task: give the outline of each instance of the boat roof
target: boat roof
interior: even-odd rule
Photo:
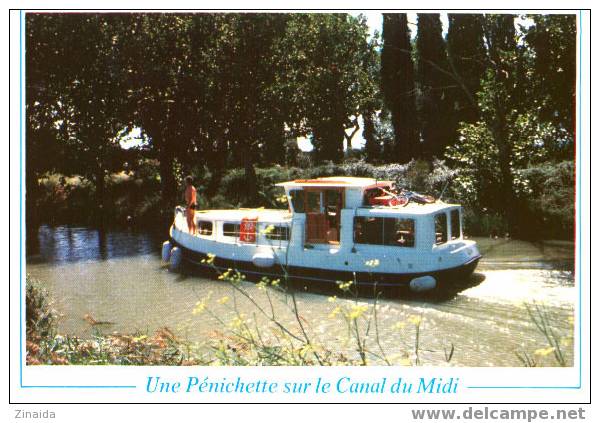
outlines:
[[[460,204],[452,204],[441,201],[436,201],[435,203],[423,204],[419,204],[414,202],[410,202],[404,206],[391,206],[369,207],[359,207],[360,210],[365,212],[358,215],[387,214],[393,213],[396,214],[424,215],[434,213],[451,208],[460,207]]]
[[[392,185],[393,181],[378,180],[374,178],[356,177],[336,176],[334,177],[325,177],[310,179],[300,179],[276,184],[277,186],[292,187],[333,187],[356,188],[366,188],[380,186],[387,186]]]

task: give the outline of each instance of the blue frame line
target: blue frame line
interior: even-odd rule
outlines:
[[[19,379],[21,388],[49,388],[68,389],[73,388],[77,389],[81,388],[94,389],[134,389],[138,387],[134,385],[24,385],[23,382],[23,284],[23,204],[24,200],[23,193],[23,181],[24,177],[23,170],[23,151],[25,147],[23,141],[23,92],[24,82],[23,77],[24,73],[23,62],[24,49],[23,51],[23,36],[25,27],[23,10],[19,10],[19,56],[19,68],[20,72],[19,79],[20,86],[19,93],[20,118],[19,137],[20,146],[19,153],[19,195],[20,193],[19,202],[19,273],[19,329],[19,345],[20,359],[19,366],[20,370]]]
[[[533,390],[548,389],[571,390],[577,390],[581,389],[581,381],[577,386],[467,386],[466,389],[529,389]]]
[[[22,214],[23,192],[22,188],[23,172],[22,165],[23,167],[23,103],[23,65],[22,61],[23,53],[23,13],[20,9],[19,14],[20,23],[19,28],[19,72],[20,70],[19,78],[20,84],[19,95],[20,116],[19,125],[19,140],[20,144],[19,155],[19,191],[20,195],[19,200],[19,261],[19,317],[20,327],[19,336],[20,366],[20,386],[23,386],[23,373],[22,369],[23,361],[23,330],[22,326],[23,318],[22,306],[23,300],[23,289],[22,285],[23,281],[22,262],[22,247],[23,243],[22,228]]]
[[[61,385],[63,386],[55,385],[26,385],[20,387],[25,388],[77,388],[75,389],[84,388],[113,388],[111,389],[118,388],[137,388],[137,386],[115,385],[116,386],[102,385]]]
[[[579,95],[578,108],[579,113],[578,117],[579,125],[579,141],[577,171],[577,191],[579,194],[578,209],[578,233],[579,255],[578,259],[579,275],[579,310],[578,314],[579,330],[579,387],[581,387],[582,381],[582,278],[581,274],[582,268],[581,264],[582,251],[581,247],[582,233],[581,229],[582,225],[581,216],[581,197],[582,193],[581,188],[581,177],[582,137],[582,130],[583,132],[581,106],[582,98],[582,86],[583,82],[582,77],[582,55],[583,33],[582,29],[583,15],[582,10],[579,10],[579,32],[580,36],[579,51]]]
[[[579,82],[578,94],[579,96],[578,103],[578,124],[577,137],[578,143],[576,143],[577,151],[577,161],[576,165],[577,185],[577,240],[579,255],[577,259],[577,263],[579,271],[579,292],[578,290],[579,302],[578,319],[579,327],[578,331],[579,335],[579,380],[578,385],[574,386],[467,386],[468,389],[581,389],[582,385],[582,292],[581,259],[582,255],[581,220],[581,161],[582,139],[582,115],[581,111],[582,95],[582,72],[583,16],[583,12],[580,8],[579,13]]]

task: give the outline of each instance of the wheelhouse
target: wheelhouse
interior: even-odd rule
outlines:
[[[424,205],[412,203],[397,207],[386,206],[393,195],[394,185],[392,181],[379,181],[369,178],[320,178],[311,180],[299,180],[278,184],[285,188],[290,210],[296,219],[301,218],[304,224],[304,243],[337,245],[341,242],[356,245],[364,245],[409,248],[429,248],[462,239],[462,210],[459,205],[447,204],[440,201]],[[344,228],[353,228],[346,232]]]

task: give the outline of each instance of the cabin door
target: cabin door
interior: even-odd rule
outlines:
[[[340,239],[340,222],[341,210],[343,207],[343,191],[340,189],[310,189],[305,190],[306,196],[305,202],[306,206],[306,243],[339,243]]]

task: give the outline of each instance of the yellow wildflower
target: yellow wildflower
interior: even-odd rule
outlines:
[[[235,329],[235,328],[239,328],[243,325],[243,321],[241,318],[237,317],[235,319],[234,318],[230,324],[231,327]]]
[[[335,317],[340,313],[342,307],[338,306],[336,307],[335,307],[329,315],[328,317],[330,318],[334,318]]]
[[[218,303],[224,305],[222,304],[226,304],[229,300],[229,297],[228,296],[224,296],[217,301]]]
[[[344,283],[339,281],[337,282],[339,289],[341,289],[343,291],[348,291],[353,283],[354,282],[350,280],[350,281]]]
[[[215,255],[211,253],[207,253],[206,258],[201,260],[201,263],[207,264],[212,265],[216,256]]]
[[[192,314],[196,315],[202,313],[206,308],[206,304],[204,300],[196,303],[194,309],[193,308]]]
[[[414,315],[410,315],[408,319],[409,322],[416,326],[420,324],[422,320],[422,317],[420,316]]]
[[[550,354],[555,351],[555,347],[549,347],[547,348],[541,348],[534,351],[534,353],[535,355],[546,356]]]
[[[261,233],[266,235],[271,234],[274,230],[275,229],[274,225],[269,225],[261,231]]]
[[[353,305],[348,317],[352,320],[358,319],[360,317],[368,310],[368,306],[366,305]]]
[[[392,327],[392,329],[399,330],[403,329],[405,327],[406,323],[404,322],[396,322]]]
[[[300,348],[299,353],[302,357],[303,356],[307,354],[314,350],[313,349],[310,344],[305,344]]]
[[[380,262],[379,259],[373,259],[365,262],[365,265],[369,267],[375,267],[379,266]]]

